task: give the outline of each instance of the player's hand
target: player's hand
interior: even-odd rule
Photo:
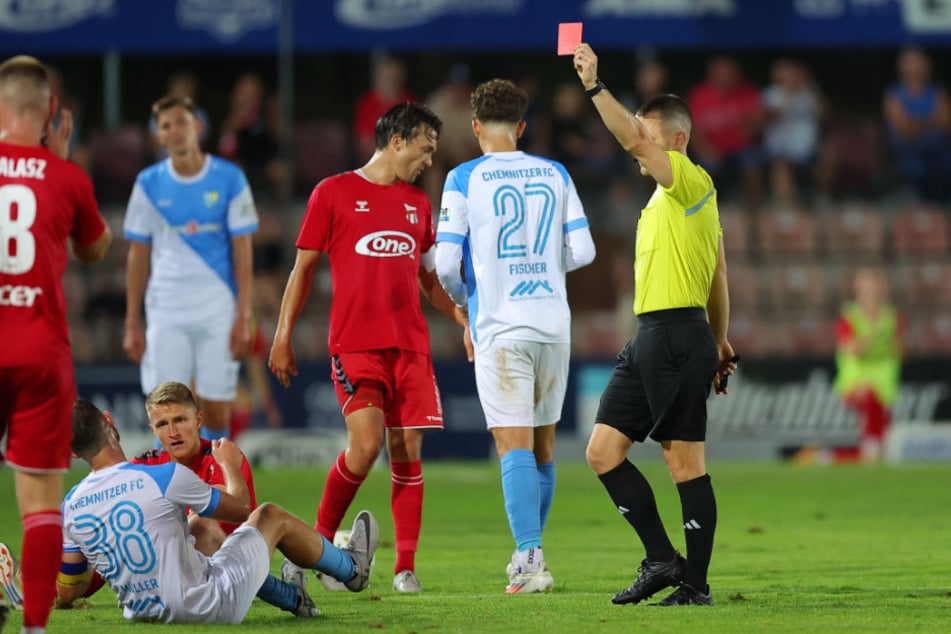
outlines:
[[[289,343],[275,338],[270,352],[268,364],[270,370],[275,375],[277,379],[285,388],[290,386],[290,376],[297,376],[296,359],[293,351]]]
[[[229,346],[233,360],[239,361],[245,357],[250,349],[251,341],[251,331],[250,320],[246,317],[238,316],[234,322],[230,333]]]
[[[464,339],[463,341],[467,356],[467,360],[470,362],[474,362],[474,347],[471,334],[471,329],[468,321],[465,326],[464,333]]]
[[[581,81],[585,89],[593,88],[597,83],[598,77],[598,72],[597,57],[591,48],[587,43],[581,43],[575,48],[573,60],[574,66]]]
[[[123,340],[123,350],[128,358],[140,365],[146,348],[146,341],[144,332],[140,324],[133,324],[131,325],[127,323]]]
[[[73,116],[70,110],[64,108],[60,110],[59,124],[58,129],[54,129],[52,120],[47,124],[46,133],[45,135],[48,149],[56,155],[63,159],[67,159],[69,151],[69,141],[71,137],[73,128]]]
[[[717,344],[719,359],[719,366],[716,374],[714,378],[713,387],[716,394],[728,394],[728,388],[721,382],[736,371],[738,358],[731,344],[727,340]]]
[[[212,457],[224,468],[231,468],[236,470],[240,470],[243,459],[242,453],[234,442],[228,439],[223,438],[212,441]]]

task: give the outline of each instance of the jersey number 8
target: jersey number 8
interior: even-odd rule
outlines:
[[[37,206],[35,194],[28,186],[16,184],[0,186],[0,273],[13,274],[22,274],[31,270],[35,260],[35,239],[30,230],[36,218]],[[17,211],[14,219],[14,207]]]

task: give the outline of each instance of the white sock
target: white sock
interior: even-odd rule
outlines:
[[[515,555],[513,562],[520,571],[529,573],[536,572],[544,568],[544,562],[543,551],[541,547],[537,547],[522,551],[518,551]]]

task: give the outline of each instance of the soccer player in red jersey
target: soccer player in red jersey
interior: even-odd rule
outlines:
[[[415,559],[422,515],[423,485],[421,450],[423,429],[442,429],[442,411],[430,356],[428,328],[421,309],[419,288],[436,308],[465,327],[466,319],[441,288],[434,272],[435,236],[430,203],[425,193],[411,184],[432,162],[442,122],[422,104],[406,103],[392,107],[378,121],[375,130],[376,152],[362,168],[324,179],[312,192],[298,238],[296,262],[287,282],[269,361],[270,368],[285,387],[297,372],[291,342],[293,329],[305,304],[321,252],[330,260],[333,289],[329,334],[332,376],[348,429],[349,443],[328,473],[314,528],[331,540],[355,495],[381,451],[385,435],[392,474],[391,498],[397,555],[393,588],[401,592],[420,592],[415,572]]]
[[[91,264],[103,258],[112,236],[100,213],[87,175],[76,165],[65,160],[72,116],[65,110],[58,131],[50,123],[59,106],[51,94],[46,69],[36,58],[18,55],[0,64],[0,332],[4,333],[0,354],[0,437],[7,435],[6,462],[14,468],[17,499],[23,525],[22,569],[24,633],[44,632],[55,592],[55,581],[61,560],[63,476],[70,464],[71,412],[76,394],[62,280],[68,261],[67,241],[78,260]]]

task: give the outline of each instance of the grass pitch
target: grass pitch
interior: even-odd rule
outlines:
[[[414,596],[399,595],[390,589],[394,556],[388,473],[382,468],[371,473],[345,522],[346,527],[359,507],[373,510],[381,522],[381,542],[371,587],[362,594],[328,593],[311,577],[308,587],[324,614],[314,620],[297,619],[257,600],[242,626],[146,626],[124,622],[110,590],[104,589],[83,609],[53,612],[49,632],[98,633],[170,627],[177,632],[392,632],[396,633],[587,632],[951,632],[951,491],[951,465],[886,467],[820,467],[804,469],[777,463],[718,463],[710,466],[719,506],[719,523],[710,579],[715,605],[709,608],[659,608],[647,605],[613,606],[611,594],[629,584],[643,553],[631,529],[618,514],[598,481],[583,464],[559,464],[555,500],[545,537],[545,557],[556,581],[555,593],[545,595],[505,596],[504,568],[513,547],[503,509],[497,464],[432,463],[425,465],[426,493],[423,530],[416,568],[425,593]],[[309,521],[313,519],[325,471],[284,470],[256,472],[257,499],[277,502]],[[683,546],[678,497],[662,463],[649,461],[640,466],[651,481],[675,545]],[[0,538],[19,551],[19,529],[10,470],[0,472]],[[22,617],[14,613],[6,630],[18,633]],[[280,555],[274,556],[272,571],[279,571]],[[77,471],[69,475],[71,484],[84,474]]]

